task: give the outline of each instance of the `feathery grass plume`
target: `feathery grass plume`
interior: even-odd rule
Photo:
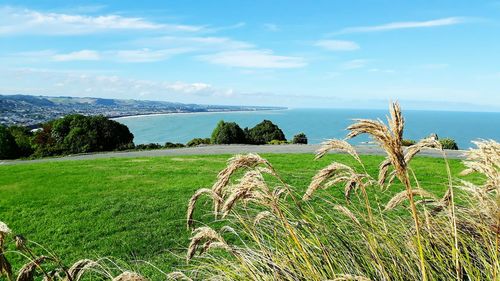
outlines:
[[[272,216],[272,213],[268,211],[261,211],[256,215],[254,219],[253,224],[255,226],[259,224],[261,220],[270,216]]]
[[[88,259],[83,259],[76,262],[71,266],[67,272],[68,276],[63,280],[67,281],[69,280],[76,281],[80,280],[84,273],[88,270],[98,265],[95,261]]]
[[[262,175],[259,171],[255,170],[250,170],[242,177],[237,185],[231,191],[227,198],[223,204],[221,211],[224,218],[239,200],[253,200],[261,204],[266,205],[267,202],[271,200],[271,193],[270,189],[267,185]]]
[[[327,180],[334,180],[337,178],[343,178],[341,179],[350,178],[355,174],[355,171],[350,167],[341,163],[336,162],[332,162],[332,163],[318,172],[313,178],[302,199],[305,200],[309,200],[312,196],[312,195],[317,189],[321,188],[323,183]]]
[[[350,210],[345,207],[341,205],[336,205],[335,204],[334,209],[339,211],[344,214],[348,217],[359,226],[361,226],[361,224],[359,220],[356,217]]]
[[[381,186],[383,186],[386,180],[390,166],[391,166],[391,160],[388,158],[385,159],[385,160],[381,162],[379,166],[378,183]]]
[[[194,234],[188,247],[187,256],[187,261],[193,258],[202,243],[203,243],[202,251],[209,248],[211,244],[217,242],[222,243],[218,245],[218,249],[222,247],[227,250],[230,250],[230,248],[222,237],[216,231],[209,227],[199,227],[193,231]]]
[[[7,276],[7,280],[11,280],[12,273],[12,269],[11,265],[8,261],[4,254],[4,244],[6,236],[11,233],[11,231],[9,227],[4,222],[0,221],[0,276],[4,275]]]
[[[407,191],[401,191],[391,198],[389,202],[387,204],[384,210],[385,211],[392,210],[404,201],[409,198]],[[423,189],[413,189],[412,191],[412,195],[415,196],[428,197],[437,200],[437,199],[432,193],[428,192]]]
[[[362,164],[362,162],[353,146],[344,140],[335,139],[331,139],[321,143],[321,148],[317,150],[316,153],[315,159],[318,159],[322,157],[330,151],[333,150],[343,151],[347,153],[352,156],[355,160]]]
[[[179,271],[175,271],[168,274],[167,275],[167,280],[179,280],[192,281],[192,279],[187,276],[183,273]]]
[[[463,162],[467,169],[462,172],[462,175],[466,175],[474,172],[478,172],[484,175],[488,179],[483,186],[487,191],[495,190],[498,195],[500,192],[500,143],[493,140],[483,140],[479,141],[472,141],[478,147],[475,149],[470,149],[467,153],[466,151],[467,161]]]
[[[222,197],[222,191],[224,187],[228,185],[231,176],[238,170],[244,168],[255,168],[260,165],[264,165],[265,168],[274,175],[276,175],[272,166],[268,161],[255,154],[250,153],[245,155],[237,155],[229,159],[227,167],[218,173],[217,180],[212,187],[212,190],[220,197]],[[214,205],[216,215],[220,210],[220,203],[216,201]]]
[[[187,214],[187,227],[188,229],[194,227],[194,224],[193,215],[196,202],[199,198],[201,195],[206,194],[212,197],[215,205],[215,202],[219,202],[219,204],[222,200],[219,195],[212,190],[210,189],[203,188],[198,190],[197,190],[194,195],[190,198],[188,205]]]
[[[415,226],[417,242],[419,252],[421,273],[422,280],[427,281],[426,265],[420,232],[420,224],[416,206],[413,197],[411,182],[409,176],[402,143],[403,138],[404,122],[400,106],[397,102],[390,103],[390,118],[387,117],[388,127],[381,120],[355,119],[355,123],[346,128],[350,131],[346,138],[352,138],[362,134],[369,134],[386,151],[387,156],[395,170],[395,174],[405,187],[409,202],[411,211]]]
[[[400,107],[398,103],[391,103],[390,108],[390,112],[391,118],[387,118],[389,126],[388,128],[381,120],[359,119],[355,119],[356,123],[351,125],[346,129],[350,131],[346,138],[353,138],[361,134],[368,134],[381,145],[381,146],[387,153],[392,165],[394,166],[401,180],[404,181],[406,169],[406,163],[404,160],[404,156],[402,146],[402,138],[404,126],[404,119],[402,115]]]
[[[34,275],[36,271],[37,268],[41,268],[41,264],[50,258],[46,256],[41,256],[24,265],[21,269],[16,280],[17,281],[33,281],[34,279]]]
[[[4,236],[5,234],[5,236],[11,233],[11,231],[9,227],[4,222],[0,221],[0,235]]]
[[[128,271],[126,271],[122,273],[114,278],[113,277],[113,281],[147,281],[149,280],[140,275],[136,273]]]
[[[442,150],[442,146],[440,142],[434,138],[432,137],[428,137],[430,138],[425,138],[421,140],[415,144],[408,147],[407,148],[405,152],[405,162],[408,163],[412,160],[415,155],[419,153],[422,149],[426,148],[433,149]]]

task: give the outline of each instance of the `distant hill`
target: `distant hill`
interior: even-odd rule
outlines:
[[[0,124],[7,125],[21,125],[35,127],[41,123],[67,115],[76,113],[86,115],[103,115],[109,117],[113,117],[165,113],[208,112],[243,111],[272,110],[286,109],[282,107],[242,106],[208,105],[188,104],[160,101],[110,99],[87,97],[58,97],[23,95],[0,95]]]

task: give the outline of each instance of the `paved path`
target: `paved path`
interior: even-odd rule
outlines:
[[[0,161],[0,165],[17,164],[43,162],[52,162],[72,160],[102,159],[103,158],[123,158],[146,157],[169,156],[194,155],[234,154],[253,153],[261,153],[259,154],[272,153],[283,154],[290,153],[294,154],[307,153],[313,154],[321,145],[229,145],[211,145],[209,146],[203,146],[187,148],[152,150],[136,151],[114,152],[99,153],[72,155],[55,158],[47,158],[31,160],[12,160]],[[355,147],[359,154],[370,155],[385,155],[385,152],[379,147],[372,145],[361,145]],[[447,150],[446,153],[449,159],[463,159],[463,155],[464,151],[457,151]],[[434,150],[424,150],[418,155],[430,157],[442,157],[441,152]]]

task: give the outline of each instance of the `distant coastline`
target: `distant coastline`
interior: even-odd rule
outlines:
[[[230,113],[234,113],[257,112],[263,112],[263,111],[267,112],[274,111],[283,111],[288,110],[290,109],[284,107],[282,108],[257,109],[253,110],[231,110],[209,111],[196,111],[176,112],[154,113],[134,114],[130,115],[108,116],[107,117],[112,120],[127,119],[143,117],[152,116],[166,116],[170,115],[191,114],[207,114]]]

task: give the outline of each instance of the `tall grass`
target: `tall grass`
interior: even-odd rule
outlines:
[[[219,176],[209,195],[214,199],[214,212],[226,218],[226,225],[219,231],[206,226],[195,229],[187,257],[192,263],[186,272],[194,279],[225,280],[499,280],[500,184],[500,144],[493,141],[475,141],[478,148],[469,151],[464,173],[481,173],[487,181],[481,186],[459,179],[452,179],[449,169],[444,196],[440,198],[423,187],[409,164],[414,156],[423,149],[429,148],[443,151],[439,142],[429,137],[407,148],[402,147],[404,120],[398,103],[392,103],[387,125],[380,120],[359,119],[349,127],[348,139],[367,133],[387,151],[387,159],[380,164],[378,179],[372,178],[366,171],[354,148],[343,140],[326,141],[316,156],[321,157],[331,150],[341,150],[351,155],[360,165],[353,167],[335,161],[317,173],[304,194],[299,194],[283,182],[270,163],[256,155],[238,156],[229,160],[228,166]],[[369,196],[366,190],[373,189],[383,193],[397,179],[405,188],[387,202],[379,202],[376,195]],[[346,201],[334,198],[319,189],[343,188]],[[194,206],[200,192],[190,200],[190,206]],[[188,227],[192,227],[194,220],[189,212]],[[236,176],[238,170],[243,170],[241,179]],[[233,235],[234,244],[226,242]],[[397,209],[408,209],[407,215]],[[229,234],[222,229],[231,227]]]
[[[422,184],[409,163],[422,149],[438,149],[447,157],[436,139],[428,138],[406,148],[402,147],[404,119],[398,104],[392,103],[387,125],[380,120],[357,119],[349,128],[348,139],[367,133],[387,152],[387,157],[379,166],[378,178],[373,178],[352,146],[344,140],[331,140],[324,143],[315,158],[320,158],[333,149],[350,154],[357,164],[351,166],[335,161],[316,173],[307,188],[294,188],[286,183],[269,161],[255,154],[238,155],[228,160],[228,166],[221,171],[212,187],[199,189],[188,202],[187,227],[193,231],[186,255],[187,264],[178,271],[163,274],[166,280],[458,280],[500,280],[499,244],[500,238],[500,144],[494,141],[476,141],[477,148],[467,152],[466,169],[462,174],[478,173],[483,179],[483,185],[478,185],[465,180],[452,178],[447,162],[448,177],[443,184],[443,197],[434,194]],[[13,238],[18,253],[29,261],[17,272],[13,270],[5,256],[7,237],[11,237],[11,229],[0,221],[0,275],[8,280],[31,281],[38,277],[48,280],[89,280],[142,281],[147,279],[122,265],[107,259],[95,261],[83,259],[68,267],[48,250],[44,255],[35,254],[28,241],[19,235]],[[204,224],[197,220],[195,209],[203,197],[207,197],[213,206],[207,216],[214,217],[214,223]],[[401,187],[390,200],[381,203],[379,193]],[[344,198],[335,198],[328,189],[343,189]]]

